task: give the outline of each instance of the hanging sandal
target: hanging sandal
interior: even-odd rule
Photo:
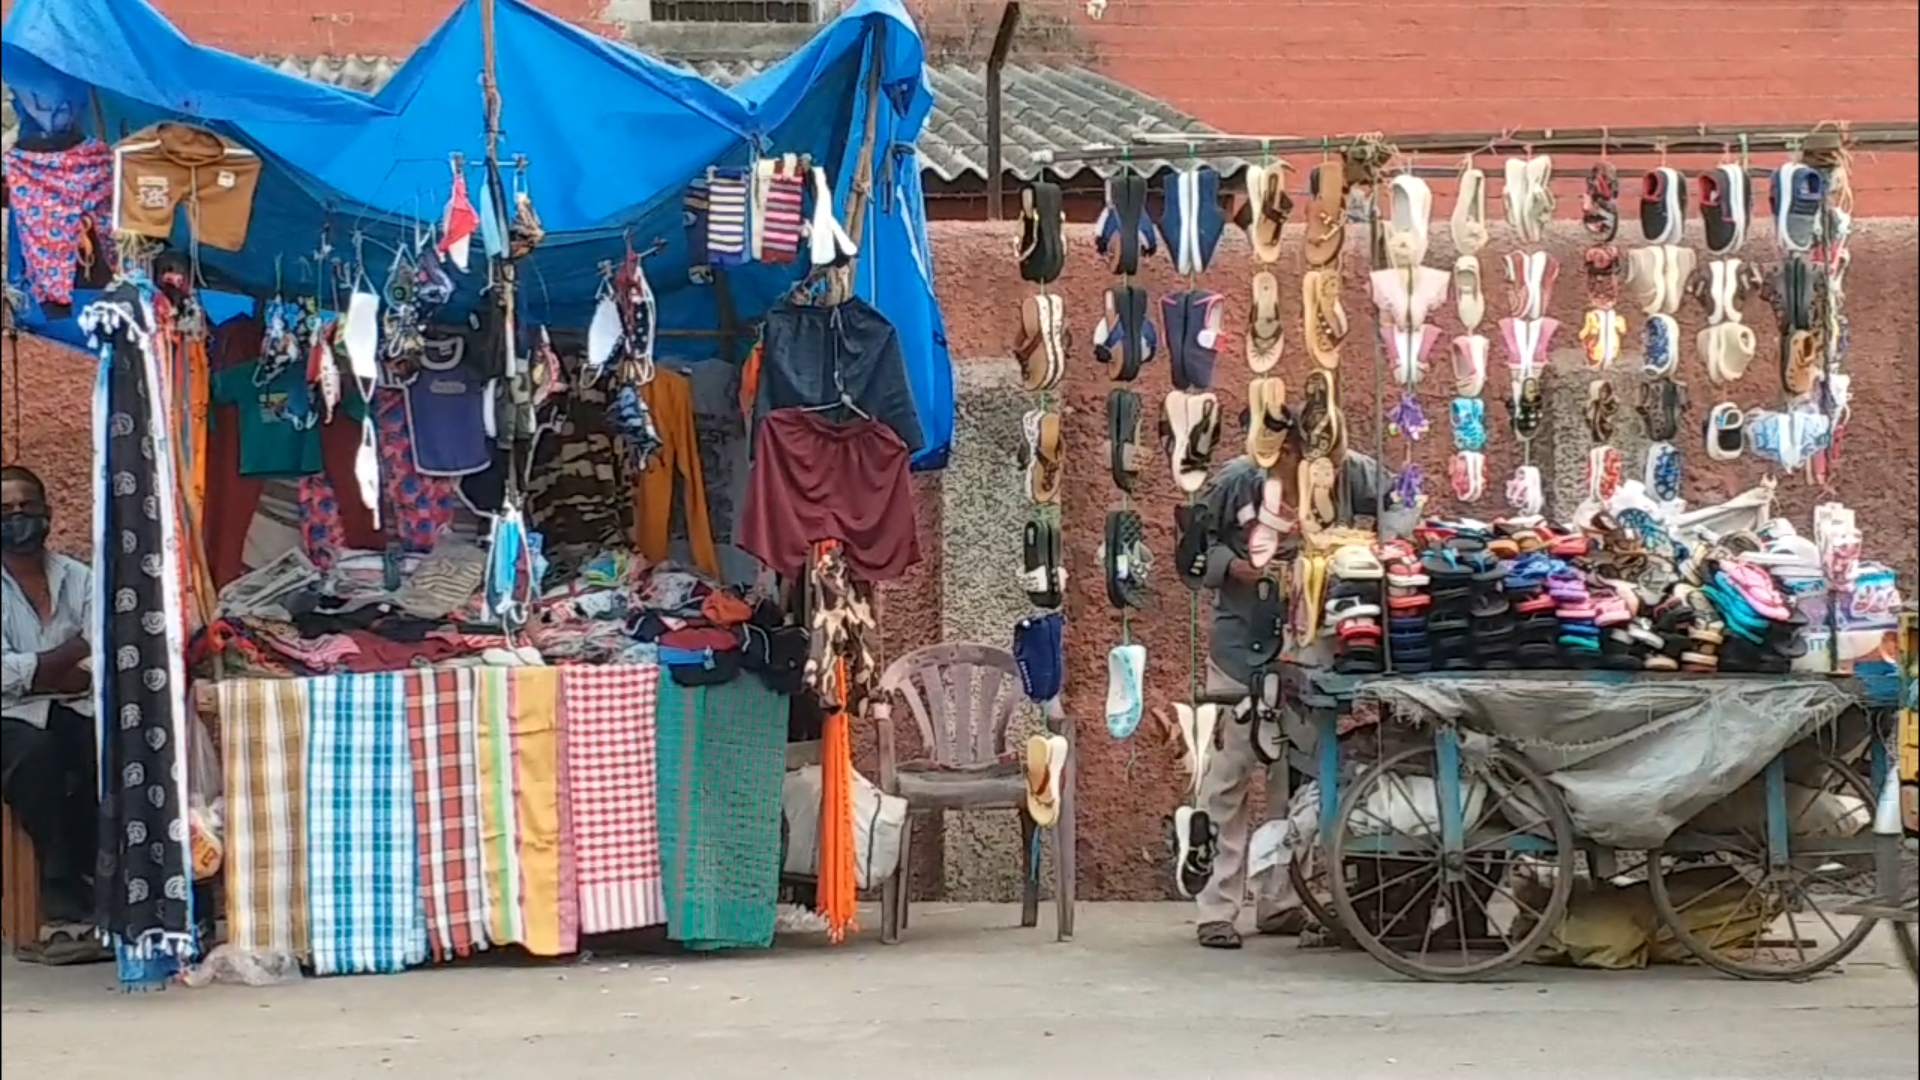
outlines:
[[[1268,373],[1278,364],[1284,349],[1284,331],[1281,314],[1279,281],[1273,271],[1262,269],[1253,274],[1251,289],[1251,304],[1247,335],[1247,357],[1249,368],[1256,374]]]
[[[1115,645],[1109,652],[1106,718],[1110,734],[1117,739],[1128,739],[1137,729],[1144,711],[1144,677],[1147,661],[1146,647],[1136,643]]]
[[[1123,509],[1108,512],[1102,556],[1110,605],[1117,609],[1144,609],[1147,605],[1152,559],[1152,554],[1145,541],[1143,524],[1137,512]]]
[[[1517,439],[1529,440],[1537,433],[1544,418],[1545,407],[1543,390],[1539,376],[1528,375],[1514,387],[1514,397],[1510,399],[1512,428]]]
[[[1023,429],[1026,439],[1026,480],[1028,496],[1036,503],[1046,504],[1058,502],[1063,475],[1063,442],[1059,414],[1050,411],[1032,410],[1023,417]]]
[[[1488,242],[1489,234],[1486,222],[1486,179],[1483,171],[1469,163],[1460,173],[1455,204],[1450,217],[1450,231],[1455,249],[1463,257],[1475,256]]]
[[[1273,264],[1279,261],[1286,222],[1293,212],[1293,201],[1285,189],[1287,165],[1283,162],[1276,162],[1270,166],[1249,166],[1246,172],[1247,197],[1251,218],[1248,234],[1255,258],[1261,264]]]
[[[1601,161],[1591,167],[1586,178],[1582,220],[1587,233],[1598,243],[1609,243],[1616,238],[1618,227],[1618,207],[1619,183],[1617,169],[1609,162]]]
[[[1669,442],[1678,437],[1681,417],[1687,405],[1685,386],[1670,378],[1660,377],[1642,384],[1638,409],[1649,439],[1660,442]]]
[[[1181,896],[1190,899],[1198,894],[1210,879],[1217,850],[1218,831],[1205,811],[1182,805],[1175,812],[1172,823],[1176,841],[1175,886]],[[1204,947],[1218,949],[1239,949],[1242,943],[1238,933],[1229,922],[1202,923],[1198,931],[1200,944]]]
[[[1596,370],[1609,370],[1620,356],[1627,331],[1627,320],[1613,309],[1593,309],[1586,313],[1580,334],[1589,369]]]
[[[1316,165],[1309,176],[1310,201],[1307,212],[1304,254],[1309,267],[1318,269],[1330,267],[1337,262],[1344,245],[1347,215],[1345,174],[1343,162],[1334,158]]]
[[[1049,284],[1058,279],[1064,269],[1066,248],[1062,236],[1065,217],[1060,185],[1045,181],[1035,181],[1022,191],[1022,236],[1019,257],[1021,275],[1024,280],[1042,285]]]
[[[1618,407],[1614,386],[1605,378],[1590,381],[1587,406],[1585,412],[1589,435],[1593,442],[1603,444],[1611,441],[1615,432]]]
[[[1059,818],[1061,783],[1070,747],[1064,736],[1037,733],[1029,737],[1026,748],[1027,812],[1035,824],[1043,828],[1052,826]]]
[[[1340,348],[1349,331],[1348,318],[1343,305],[1340,273],[1333,268],[1306,271],[1301,278],[1303,317],[1308,337],[1309,354],[1317,365],[1328,370],[1335,370],[1340,362]],[[1279,332],[1277,311],[1274,317],[1277,326],[1270,333],[1277,340]],[[1253,350],[1252,335],[1250,331],[1250,359]],[[1273,353],[1277,361],[1279,348],[1276,344]],[[1258,303],[1256,290],[1256,321],[1258,317]]]
[[[1212,392],[1192,393],[1177,390],[1168,392],[1164,405],[1164,432],[1172,475],[1179,490],[1189,494],[1197,493],[1205,484],[1220,426],[1218,398]]]
[[[1150,257],[1157,251],[1156,234],[1145,213],[1149,184],[1145,178],[1128,170],[1110,178],[1106,186],[1108,201],[1096,225],[1096,251],[1107,260],[1108,267],[1115,275],[1130,276],[1138,273],[1143,256]]]
[[[1483,393],[1487,374],[1489,345],[1486,338],[1472,334],[1453,338],[1452,344],[1452,361],[1454,380],[1454,394],[1460,398],[1477,398]]]
[[[1142,404],[1139,394],[1129,389],[1113,388],[1107,396],[1108,452],[1111,476],[1115,485],[1123,492],[1132,494],[1141,466],[1140,427],[1142,412]]]

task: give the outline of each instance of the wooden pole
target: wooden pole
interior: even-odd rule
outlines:
[[[996,221],[1003,217],[1003,109],[1004,99],[1003,72],[1021,16],[1021,7],[1018,0],[1009,0],[1004,6],[987,61],[985,74],[988,219]]]

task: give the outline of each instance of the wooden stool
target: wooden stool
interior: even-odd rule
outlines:
[[[10,947],[38,940],[41,922],[37,859],[30,839],[5,806],[0,804],[0,883],[0,902],[0,938]]]

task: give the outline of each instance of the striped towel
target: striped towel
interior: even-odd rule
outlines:
[[[486,947],[485,892],[480,850],[479,781],[476,758],[478,684],[473,670],[423,670],[403,676],[407,681],[406,710],[412,760],[415,817],[418,841],[419,891],[424,909],[430,954],[439,962],[464,957]]]
[[[308,680],[233,680],[218,682],[227,824],[223,859],[228,943],[247,952],[283,952],[304,960],[309,956],[306,788]]]
[[[481,864],[485,887],[483,912],[489,940],[495,945],[518,945],[525,937],[521,913],[517,817],[515,804],[512,730],[511,726],[512,668],[486,667],[475,670],[478,686],[476,733],[480,800]]]
[[[420,897],[412,773],[408,741],[405,674],[385,673],[314,679],[309,685],[307,820],[313,966],[317,974],[394,972],[425,961],[427,952],[426,920]]]
[[[657,805],[656,728],[658,667],[648,665],[573,666],[562,669],[572,829],[578,866],[581,932],[595,934],[635,929],[665,923]]]

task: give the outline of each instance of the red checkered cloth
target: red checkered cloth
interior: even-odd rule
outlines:
[[[443,962],[487,948],[476,738],[478,684],[474,670],[420,670],[406,675],[407,724],[411,744],[419,860],[419,892],[426,915],[429,951],[434,960]]]
[[[649,665],[569,666],[562,669],[568,783],[579,892],[581,934],[596,934],[628,930],[666,923],[657,798],[656,753],[658,667]]]

